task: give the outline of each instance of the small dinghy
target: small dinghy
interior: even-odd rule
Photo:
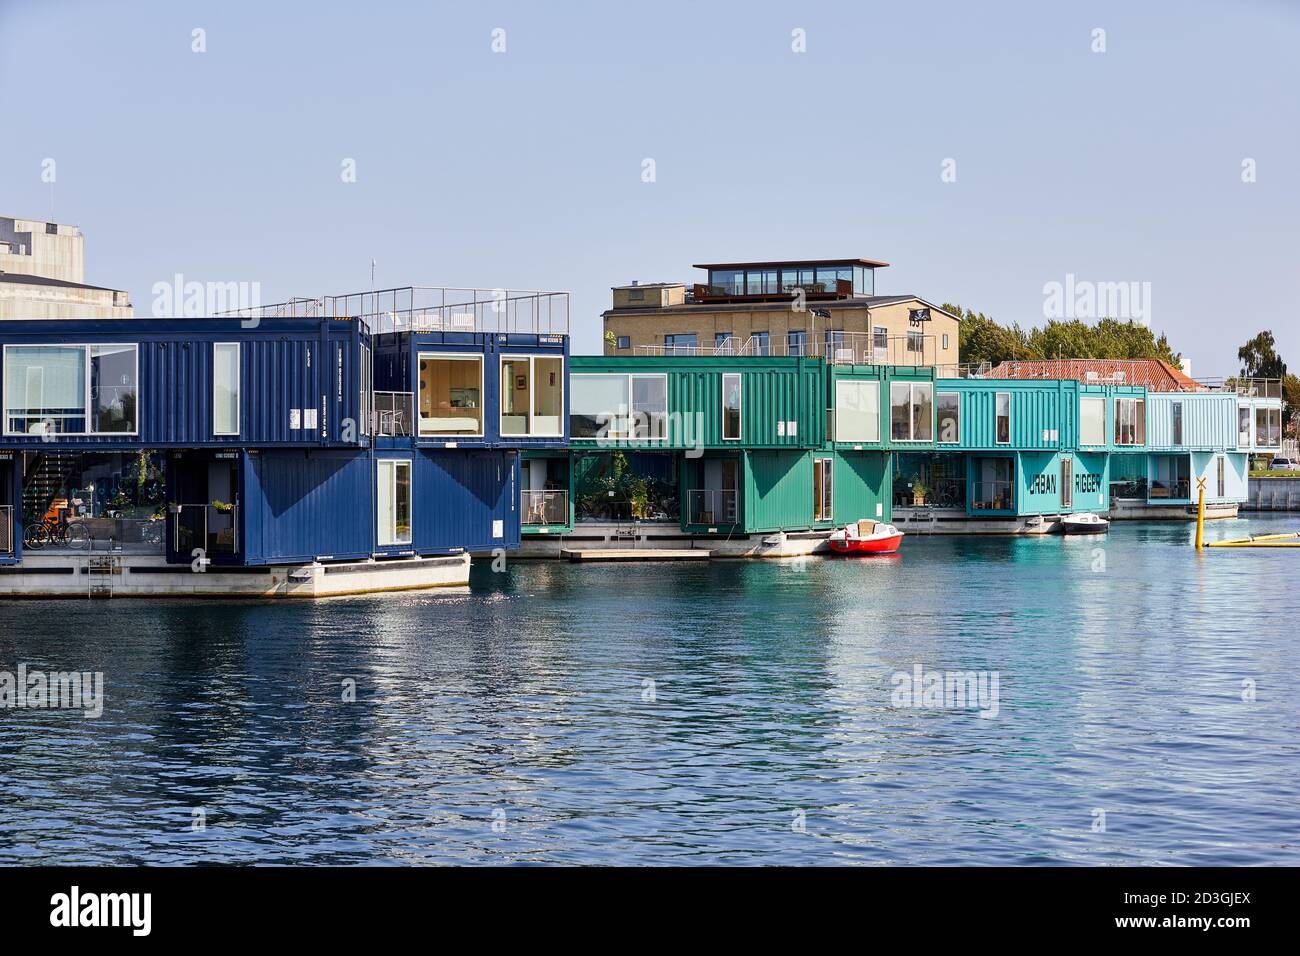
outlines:
[[[857,556],[879,554],[892,554],[897,552],[904,536],[897,528],[889,524],[878,523],[870,520],[861,520],[842,529],[837,530],[828,537],[828,545],[834,553]]]
[[[1108,532],[1110,522],[1093,513],[1079,513],[1066,516],[1060,523],[1062,532],[1067,535],[1074,534],[1090,535],[1101,534]]]

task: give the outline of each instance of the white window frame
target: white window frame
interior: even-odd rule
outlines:
[[[24,349],[43,348],[82,349],[85,357],[83,373],[83,384],[85,403],[83,418],[83,430],[78,432],[59,432],[37,433],[10,430],[10,410],[6,400],[1,394],[4,436],[39,436],[47,434],[53,439],[94,436],[112,438],[125,438],[140,436],[142,387],[139,374],[139,360],[140,342],[100,342],[95,343],[39,343],[5,344],[0,351],[0,377],[4,382],[4,388],[7,393],[7,358],[10,350],[20,351]],[[134,350],[134,378],[136,393],[136,412],[133,432],[99,432],[91,429],[92,406],[91,383],[91,350],[97,348],[121,348],[128,347]]]
[[[1251,418],[1252,434],[1252,448],[1273,451],[1281,450],[1281,442],[1283,434],[1284,420],[1281,408],[1264,405],[1253,405]],[[1265,415],[1267,422],[1275,412],[1279,417],[1278,431],[1279,441],[1275,444],[1265,444],[1261,443],[1258,425],[1259,416],[1262,411]],[[1267,436],[1267,429],[1264,435]]]
[[[414,543],[414,503],[415,499],[413,461],[408,458],[378,458],[376,462],[376,489],[375,512],[376,542],[379,548],[411,548]],[[410,541],[385,540],[387,538],[396,538],[396,492],[398,467],[404,465],[408,470],[408,478],[410,518]],[[391,466],[390,489],[393,511],[394,525],[390,534],[380,526],[380,514],[379,481],[385,466]]]
[[[995,395],[995,412],[994,433],[995,445],[1001,445],[1008,446],[1012,444],[1013,426],[1013,412],[1012,393],[1008,391],[997,391]],[[1008,425],[1007,430],[1007,437],[1004,441],[998,437],[998,419],[1001,417],[998,410],[1001,396],[1006,396],[1006,402],[1007,412],[1006,417]]]
[[[1107,420],[1107,402],[1105,396],[1080,396],[1079,435],[1079,445],[1087,447],[1102,447],[1106,446]],[[1100,403],[1101,409],[1101,442],[1088,442],[1084,440],[1084,414],[1085,402],[1090,406]]]
[[[813,458],[814,470],[814,490],[817,486],[816,474],[819,469],[822,473],[821,486],[821,494],[815,496],[813,522],[820,523],[834,522],[834,500],[835,492],[834,469],[834,458],[830,456],[819,456]],[[828,475],[830,480],[828,511],[822,513],[822,506],[826,497]]]
[[[434,352],[418,351],[416,359],[414,396],[415,438],[433,438],[443,440],[454,440],[485,437],[487,404],[485,390],[485,357],[482,353],[460,352]],[[449,359],[459,361],[475,361],[479,363],[480,377],[479,376],[480,429],[477,433],[453,432],[425,432],[420,427],[420,402],[419,387],[420,377],[419,362],[426,359]]]
[[[670,413],[668,407],[668,373],[638,372],[629,373],[615,372],[581,372],[569,374],[569,381],[588,377],[611,378],[622,378],[626,380],[625,390],[628,402],[618,408],[606,411],[614,420],[609,423],[604,438],[585,436],[572,439],[578,441],[600,441],[604,440],[658,442],[667,442],[670,423]],[[638,436],[633,434],[631,429],[636,413],[634,384],[636,379],[658,379],[662,381],[665,399],[664,422],[664,434],[659,436]],[[570,395],[570,419],[573,413]]]
[[[1226,455],[1216,455],[1216,497],[1221,499],[1226,497]]]
[[[889,386],[889,430],[891,443],[903,442],[925,444],[934,444],[935,408],[935,392],[932,382],[898,381],[890,381]],[[908,438],[894,438],[893,433],[893,389],[895,385],[908,388],[907,406],[908,410]],[[931,403],[931,438],[917,438],[915,432],[915,418],[914,409],[918,404],[915,397],[918,389],[930,389]]]
[[[934,410],[935,420],[934,429],[936,445],[943,444],[949,445],[961,443],[962,418],[961,397],[961,391],[936,391],[934,399]],[[957,400],[957,437],[951,441],[942,440],[942,430],[940,426],[940,418],[939,409],[940,399],[944,396],[954,396]]]
[[[1134,397],[1116,397],[1115,402],[1115,414],[1116,424],[1114,442],[1115,446],[1130,447],[1146,447],[1145,422],[1145,400]],[[1131,406],[1133,410],[1133,426],[1134,440],[1130,442],[1121,442],[1120,420],[1121,410],[1126,404]],[[1141,410],[1141,424],[1142,440],[1138,441],[1139,406]]]
[[[722,373],[722,379],[720,400],[721,406],[720,433],[722,441],[734,441],[738,442],[743,440],[743,417],[744,403],[743,376],[739,373]],[[739,405],[737,411],[738,418],[737,423],[738,434],[731,436],[727,436],[727,381],[730,377],[736,379],[738,383],[737,393],[739,397]]]
[[[509,354],[502,354],[499,359],[499,386],[506,361],[528,361],[529,389],[529,407],[528,412],[529,430],[523,433],[506,433],[503,426],[504,408],[500,388],[498,388],[498,433],[503,438],[563,438],[566,417],[564,410],[567,400],[566,364],[563,355]],[[538,359],[558,360],[560,364],[560,430],[556,432],[539,432],[532,430],[536,417],[536,386],[537,382],[536,363]]]
[[[878,444],[882,443],[881,430],[882,425],[881,400],[881,381],[872,379],[861,380],[846,377],[836,378],[835,409],[834,423],[835,429],[834,441],[843,443],[860,444]],[[876,435],[874,439],[846,437],[841,434],[841,413],[842,404],[839,391],[839,386],[848,384],[857,385],[860,393],[863,386],[867,386],[868,390],[874,388],[876,398],[875,417],[875,429]]]
[[[213,409],[212,432],[214,436],[238,436],[241,432],[240,426],[242,419],[242,348],[240,342],[212,342],[212,395]],[[233,346],[235,350],[235,381],[234,385],[235,399],[235,431],[222,431],[217,429],[216,424],[217,390],[216,359],[218,349]]]

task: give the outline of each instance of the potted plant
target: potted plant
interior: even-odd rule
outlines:
[[[928,489],[919,475],[914,475],[911,482],[913,505],[918,507],[925,504]]]
[[[231,513],[233,510],[233,504],[214,499],[210,504],[213,509],[220,513]]]

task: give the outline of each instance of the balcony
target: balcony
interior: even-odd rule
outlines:
[[[687,491],[687,523],[693,525],[730,525],[736,523],[738,494],[737,490],[711,489],[696,489]]]
[[[1169,481],[1155,480],[1150,483],[1149,500],[1176,500],[1183,501],[1190,500],[1190,480],[1184,478]]]
[[[524,526],[566,525],[569,523],[569,496],[567,491],[557,490],[524,490],[521,494],[521,513]]]
[[[996,480],[992,481],[977,481],[972,484],[970,500],[972,511],[999,511],[1008,512],[1014,510],[1014,482],[1006,480]]]
[[[412,433],[413,411],[413,392],[375,391],[372,400],[372,434],[376,436],[401,437],[410,437]]]

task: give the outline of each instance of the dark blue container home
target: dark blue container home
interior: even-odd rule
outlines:
[[[67,548],[71,531],[92,537],[88,546],[164,556],[170,562],[247,566],[492,551],[520,544],[520,449],[567,445],[567,337],[535,319],[529,331],[489,324],[453,301],[436,325],[456,325],[452,331],[429,328],[428,314],[381,305],[367,296],[304,301],[314,317],[286,316],[282,305],[263,310],[257,323],[245,318],[11,322],[0,325],[0,393],[4,399],[0,457],[0,563],[21,562],[25,528],[50,534],[29,536],[30,547]],[[518,326],[527,296],[515,296],[505,310],[505,322]]]

